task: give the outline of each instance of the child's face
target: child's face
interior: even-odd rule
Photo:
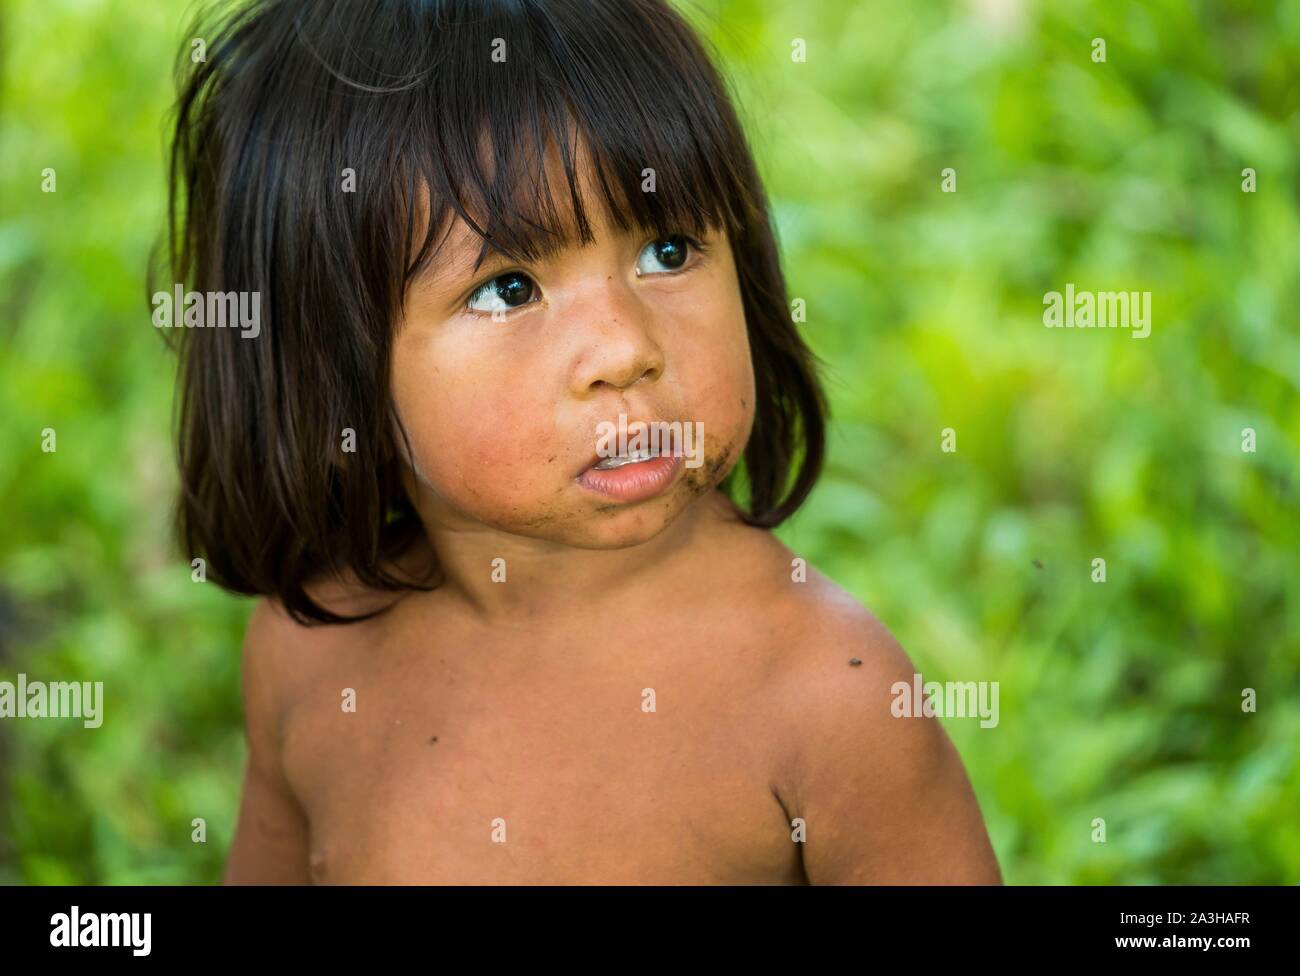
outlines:
[[[707,254],[676,239],[619,233],[600,208],[587,209],[597,241],[533,265],[507,262],[490,252],[477,273],[472,270],[481,242],[459,221],[428,272],[412,284],[393,348],[392,392],[413,453],[408,488],[426,524],[449,528],[486,527],[585,548],[618,547],[649,540],[722,479],[736,463],[748,439],[754,416],[754,380],[745,319],[730,243],[720,230],[703,239]],[[594,472],[605,424],[617,426],[623,413],[630,440],[637,423],[679,422],[679,430],[703,431],[703,446],[687,445],[696,457],[665,458]],[[583,202],[599,199],[586,173]]]

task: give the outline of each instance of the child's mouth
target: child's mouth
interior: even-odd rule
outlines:
[[[604,458],[592,467],[596,470],[610,470],[633,464],[640,463],[654,459],[658,456],[657,452],[647,449],[641,449],[634,451],[629,451],[628,455],[609,457]]]
[[[683,465],[683,458],[678,454],[659,454],[646,448],[619,456],[602,458],[582,472],[576,479],[579,484],[590,490],[625,501],[641,501],[658,495],[674,482]]]

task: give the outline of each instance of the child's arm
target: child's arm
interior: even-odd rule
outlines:
[[[976,799],[958,754],[938,718],[894,717],[890,709],[893,683],[903,681],[910,690],[916,669],[897,642],[876,619],[864,611],[818,635],[821,649],[814,655],[804,654],[798,693],[798,756],[790,783],[792,815],[804,817],[807,835],[802,850],[805,875],[812,884],[1001,884],[1001,875]]]
[[[273,660],[279,627],[270,603],[260,602],[250,620],[242,654],[242,686],[245,705],[248,754],[238,821],[223,880],[227,884],[311,884],[308,862],[308,823],[286,780],[280,762],[273,688]]]

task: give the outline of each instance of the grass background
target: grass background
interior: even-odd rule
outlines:
[[[1281,2],[1002,0],[890,3],[703,0],[682,6],[716,46],[733,81],[776,211],[792,294],[807,301],[807,338],[827,363],[834,418],[828,473],[804,510],[778,534],[887,622],[929,680],[1000,681],[1000,724],[944,720],[965,759],[1009,883],[1300,883],[1300,212],[1300,4]],[[190,7],[170,0],[6,0],[0,29],[0,679],[104,681],[106,722],[0,720],[0,883],[172,883],[217,881],[233,829],[243,757],[237,652],[251,603],[196,583],[166,534],[175,479],[169,430],[174,366],[151,325],[142,272],[164,212],[163,123]],[[1152,335],[1042,328],[1042,295],[1069,282],[1081,289],[1151,291]],[[1242,713],[1242,688],[1257,689],[1258,712]],[[206,818],[207,843],[191,842],[192,818]],[[939,450],[943,427],[957,431],[957,453]],[[957,170],[957,193],[940,192],[943,168]],[[1091,582],[1091,560],[1106,558],[1107,582]],[[1241,192],[1244,167],[1257,170],[1257,193]],[[1257,431],[1257,452],[1241,451],[1242,428]],[[57,192],[40,192],[44,168],[56,170]],[[57,431],[57,452],[40,451],[45,427]],[[1106,39],[1106,62],[1092,62],[1092,38]],[[791,60],[792,38],[806,40],[806,62]],[[1097,817],[1107,820],[1106,843],[1091,840]]]

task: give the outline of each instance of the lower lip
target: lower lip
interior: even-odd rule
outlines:
[[[683,459],[679,456],[663,456],[606,470],[589,468],[576,478],[579,484],[588,489],[609,497],[630,502],[640,501],[655,497],[673,483],[683,466]]]

